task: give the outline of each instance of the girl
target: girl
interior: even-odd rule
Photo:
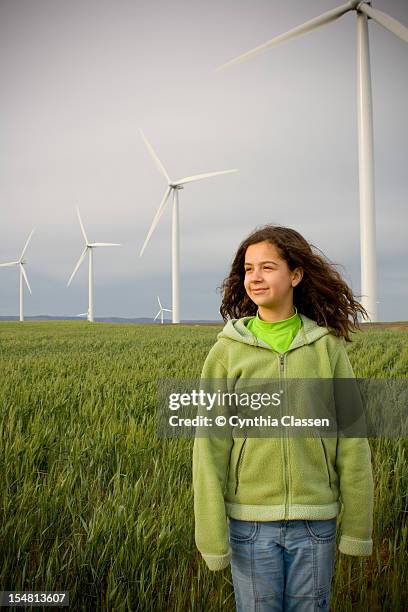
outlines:
[[[196,437],[193,452],[193,478],[196,545],[210,570],[220,570],[231,564],[237,611],[247,612],[328,610],[335,558],[337,516],[342,512],[340,552],[347,555],[367,556],[372,554],[373,484],[370,447],[367,438],[334,437],[328,438],[282,437],[278,438],[216,437]],[[223,296],[220,312],[226,325],[205,360],[201,378],[219,383],[228,379],[315,378],[355,378],[344,344],[351,341],[349,333],[358,328],[358,312],[367,319],[367,313],[332,264],[297,232],[290,228],[267,225],[248,236],[239,246],[229,274],[222,284]]]

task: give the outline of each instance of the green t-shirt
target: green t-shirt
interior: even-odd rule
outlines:
[[[251,319],[246,323],[246,327],[257,337],[261,339],[268,344],[274,349],[280,353],[286,352],[302,325],[302,321],[297,311],[294,315],[287,319],[281,321],[269,322],[260,319],[257,312],[256,316]]]

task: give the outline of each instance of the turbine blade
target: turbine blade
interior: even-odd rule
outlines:
[[[159,316],[161,313],[161,311],[159,311],[156,316],[155,316],[153,320],[156,320]]]
[[[165,177],[168,183],[172,182],[163,164],[155,152],[152,146],[148,140],[147,139],[142,130],[140,130],[141,135],[151,155],[159,169]]]
[[[159,296],[157,296],[158,301],[160,309],[161,307],[162,309],[162,305],[160,301]]]
[[[76,273],[80,266],[85,256],[88,249],[88,247],[87,245],[82,253],[78,261],[70,278],[67,284],[67,286],[69,286]]]
[[[20,262],[20,267],[26,284],[29,290],[30,294],[32,294],[32,293],[28,280],[26,273],[24,269],[24,267]]]
[[[16,261],[12,262],[4,263],[0,264],[0,267],[11,267],[11,266],[20,264],[20,261]]]
[[[35,228],[34,227],[30,234],[26,242],[20,257],[20,262],[21,262],[23,258],[29,243],[33,234],[35,230]]]
[[[172,184],[178,185],[181,185],[187,183],[203,179],[215,176],[220,175],[236,172],[238,171],[237,169],[234,169],[230,170],[220,171],[208,173],[196,175],[191,176],[183,178]]]
[[[357,9],[362,12],[366,15],[391,32],[408,44],[408,28],[403,25],[395,19],[391,17],[383,12],[373,8],[367,4],[363,3]]]
[[[121,246],[121,244],[115,243],[91,243],[87,246],[94,247],[102,247],[117,246]]]
[[[163,307],[163,311],[172,312],[172,310],[164,308]]]
[[[150,238],[164,210],[169,196],[172,188],[169,186],[166,191],[158,210],[154,218],[146,238],[139,255],[141,257],[143,254],[144,250],[147,245]]]
[[[310,20],[292,29],[287,32],[277,36],[272,39],[241,55],[220,66],[215,70],[218,72],[236,63],[238,63],[254,57],[267,50],[287,41],[312,31],[320,27],[328,24],[337,19],[352,9],[351,3],[347,2],[347,3],[326,12],[317,17]]]
[[[80,214],[79,208],[77,206],[76,211],[77,209],[77,214],[81,229],[83,236],[85,240],[86,244],[88,244],[88,240]]]

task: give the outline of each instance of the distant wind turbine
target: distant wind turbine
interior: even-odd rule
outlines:
[[[359,172],[360,204],[360,236],[362,304],[366,309],[371,321],[377,321],[377,279],[374,183],[373,130],[371,78],[367,18],[371,19],[391,32],[404,41],[408,43],[408,29],[393,18],[371,6],[371,2],[355,0],[350,1],[280,35],[220,66],[217,70],[219,71],[232,65],[254,57],[263,52],[287,41],[312,31],[336,20],[349,11],[356,10],[357,22],[357,96],[358,118]]]
[[[24,267],[26,260],[24,260],[24,256],[29,243],[34,232],[35,227],[31,232],[27,240],[20,257],[19,260],[7,263],[0,264],[0,267],[4,267],[19,266],[20,286],[20,293],[19,297],[20,307],[19,317],[20,321],[24,321],[24,293],[23,278],[31,295],[32,293]]]
[[[91,243],[89,242],[83,225],[78,206],[77,208],[77,214],[82,233],[85,241],[85,247],[81,255],[67,284],[69,286],[86,255],[88,252],[89,262],[89,297],[88,312],[82,314],[87,314],[88,321],[93,322],[94,320],[93,297],[93,249],[99,247],[121,246],[120,244],[114,243]]]
[[[168,184],[166,191],[152,223],[139,255],[141,257],[159,220],[162,215],[172,190],[173,192],[172,231],[172,324],[180,323],[180,298],[179,275],[179,219],[178,196],[178,190],[183,189],[183,185],[187,183],[211,177],[230,173],[237,172],[237,169],[218,171],[186,177],[175,181],[171,180],[165,168],[142,131],[140,132],[148,149],[159,169],[166,179]]]
[[[168,312],[172,312],[172,310],[170,309],[163,308],[159,298],[159,296],[157,296],[158,301],[160,309],[154,319],[155,321],[161,314],[161,324],[163,324],[164,323],[163,314],[164,311]]]

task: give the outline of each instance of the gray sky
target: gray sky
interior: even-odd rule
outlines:
[[[37,228],[27,251],[27,273],[34,294],[25,296],[25,314],[74,315],[87,309],[87,266],[85,261],[69,288],[65,286],[84,245],[74,208],[78,204],[90,240],[123,243],[123,247],[95,250],[95,316],[155,316],[158,293],[164,306],[171,307],[171,209],[170,202],[142,258],[138,255],[166,187],[140,136],[139,127],[145,131],[172,178],[237,167],[240,172],[187,185],[180,195],[181,274],[181,318],[219,319],[220,296],[215,290],[227,273],[238,243],[258,225],[271,222],[293,227],[344,268],[340,269],[356,293],[360,292],[359,214],[356,97],[356,16],[352,11],[336,22],[218,74],[216,66],[337,5],[342,0],[220,0],[216,2],[149,0],[0,0],[0,18],[0,262],[17,259],[33,225]],[[369,24],[373,91],[380,320],[407,319],[408,286],[407,195],[408,85],[408,45],[370,20]],[[18,314],[18,271],[0,268],[0,315]],[[407,0],[379,0],[372,4],[408,26]]]

